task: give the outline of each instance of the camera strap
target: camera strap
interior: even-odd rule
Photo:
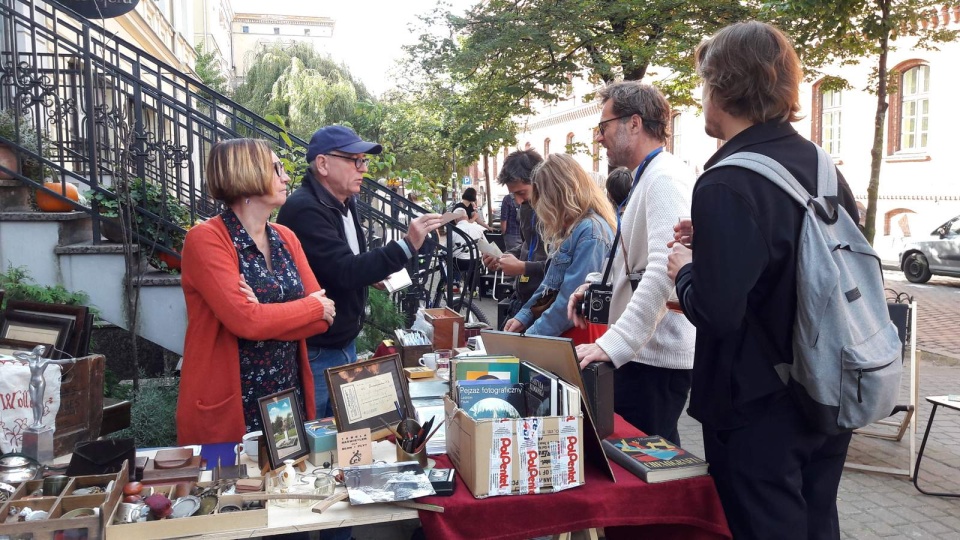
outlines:
[[[630,199],[638,183],[641,176],[651,161],[662,152],[663,147],[658,147],[647,155],[639,166],[627,197],[616,208],[617,228],[604,274],[601,283],[606,285],[609,279],[616,251],[621,238],[621,211]],[[626,254],[624,261],[626,267]]]

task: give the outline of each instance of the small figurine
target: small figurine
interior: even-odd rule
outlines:
[[[38,345],[29,353],[21,351],[14,353],[14,358],[28,365],[31,375],[29,393],[32,405],[33,421],[30,427],[38,430],[43,427],[42,421],[43,411],[43,400],[46,386],[43,374],[48,365],[53,364],[62,365],[76,363],[75,359],[64,359],[58,360],[41,358],[47,347],[43,345]]]

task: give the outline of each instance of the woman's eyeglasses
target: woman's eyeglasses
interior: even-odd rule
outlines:
[[[357,169],[358,170],[362,170],[363,167],[368,165],[371,159],[367,158],[354,158],[349,156],[345,156],[336,154],[329,154],[322,154],[326,156],[336,157],[342,159],[353,161]]]
[[[278,177],[282,177],[286,171],[284,166],[282,162],[278,161],[277,162],[273,162],[273,166],[276,174]]]

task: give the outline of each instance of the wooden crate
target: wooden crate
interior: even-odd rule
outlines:
[[[465,346],[465,335],[464,318],[458,313],[446,307],[424,310],[426,321],[433,325],[434,329],[433,343],[434,349],[453,349],[459,347]]]
[[[64,366],[61,385],[60,408],[56,418],[56,426],[54,438],[54,456],[61,456],[72,453],[76,443],[96,439],[100,432],[103,414],[103,392],[105,359],[103,355],[92,355],[78,358],[76,364]]]
[[[14,538],[32,536],[32,540],[53,540],[61,536],[58,532],[67,530],[86,529],[86,540],[101,540],[104,536],[104,517],[120,502],[123,487],[127,481],[128,475],[126,462],[118,474],[73,477],[60,496],[23,499],[43,484],[41,480],[21,483],[11,500],[0,505],[0,520],[7,519],[11,507],[29,507],[34,510],[44,510],[50,513],[48,520],[29,522],[20,522],[0,521],[0,534]],[[79,487],[95,485],[109,486],[112,481],[111,489],[101,494],[81,495],[73,495],[73,491]],[[98,515],[85,517],[62,519],[63,514],[78,508],[99,508]]]

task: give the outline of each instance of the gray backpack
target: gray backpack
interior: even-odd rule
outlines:
[[[735,166],[752,170],[772,181],[806,210],[799,238],[797,257],[797,310],[793,333],[793,363],[776,365],[775,369],[796,398],[811,426],[821,433],[834,434],[862,427],[890,415],[898,399],[902,364],[902,346],[895,326],[890,319],[884,293],[880,259],[846,211],[837,201],[837,172],[828,154],[818,146],[818,196],[814,197],[777,161],[756,153],[735,153],[713,166]]]

